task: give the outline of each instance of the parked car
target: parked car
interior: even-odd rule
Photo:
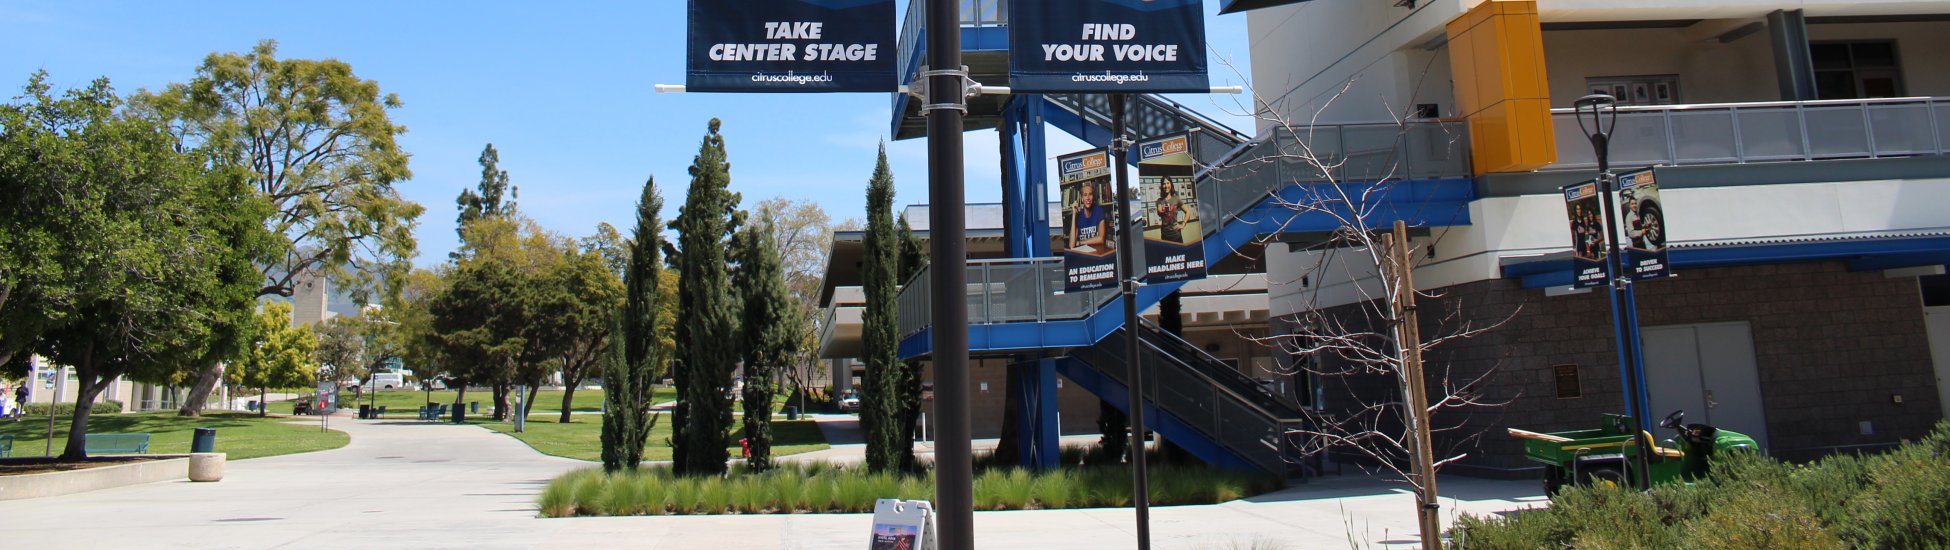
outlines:
[[[405,387],[404,377],[403,374],[395,372],[383,372],[373,374],[370,387],[376,389],[397,389]]]
[[[849,412],[856,412],[859,410],[860,400],[857,394],[852,392],[848,392],[839,399],[838,403],[842,411]]]

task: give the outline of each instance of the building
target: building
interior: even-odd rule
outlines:
[[[1537,0],[1222,0],[1223,10],[1248,19],[1255,99],[1265,116],[1250,134],[1234,131],[1161,96],[1132,96],[1131,132],[1138,140],[1195,129],[1205,250],[1217,273],[1263,274],[1270,339],[1297,335],[1310,316],[1336,315],[1373,300],[1374,271],[1333,238],[1346,220],[1302,207],[1333,195],[1361,197],[1365,220],[1377,228],[1402,220],[1415,229],[1417,288],[1425,293],[1425,335],[1466,323],[1499,328],[1436,350],[1433,372],[1484,378],[1484,406],[1448,414],[1460,426],[1437,443],[1468,456],[1447,470],[1493,476],[1537,475],[1504,427],[1549,431],[1588,427],[1625,404],[1607,293],[1573,290],[1572,240],[1561,187],[1594,178],[1596,158],[1570,107],[1579,96],[1603,91],[1621,102],[1609,158],[1618,171],[1657,166],[1672,278],[1635,284],[1651,411],[1688,410],[1688,418],[1752,434],[1775,456],[1795,458],[1883,446],[1923,434],[1950,409],[1950,320],[1950,159],[1945,159],[1950,84],[1940,46],[1950,27],[1950,2],[1813,0],[1744,2]],[[1123,402],[1129,363],[1115,343],[1134,331],[1146,342],[1147,412],[1159,432],[1211,463],[1292,473],[1307,424],[1349,409],[1351,402],[1397,398],[1393,385],[1301,375],[1272,391],[1218,356],[1123,323],[1107,295],[1059,296],[1048,283],[1059,276],[1048,239],[1047,176],[1037,169],[1046,129],[1055,128],[1101,147],[1110,142],[1104,96],[1019,94],[971,98],[966,126],[1001,133],[1004,202],[969,210],[971,258],[969,270],[970,345],[977,388],[997,370],[1016,370],[1025,449],[1053,447],[1055,433],[1070,429],[1075,386],[1116,405]],[[961,19],[964,62],[977,82],[1007,81],[1007,10],[979,3]],[[901,290],[902,357],[926,360],[931,348],[927,277],[917,277]],[[917,76],[925,44],[915,38],[921,11],[911,5],[900,49],[903,82]],[[919,101],[896,94],[891,127],[897,140],[924,134]],[[840,342],[855,304],[839,283],[825,298]],[[1273,374],[1300,373],[1314,361],[1275,352]],[[1140,288],[1139,301],[1146,309],[1189,284]]]
[[[1594,178],[1595,157],[1570,108],[1578,96],[1607,92],[1621,101],[1610,161],[1617,171],[1658,165],[1673,278],[1635,284],[1652,414],[1684,408],[1688,419],[1752,434],[1775,456],[1802,459],[1840,451],[1881,447],[1925,434],[1950,406],[1950,283],[1943,275],[1950,245],[1950,159],[1946,159],[1950,57],[1940,53],[1950,27],[1950,2],[1811,0],[1780,2],[1482,0],[1241,2],[1227,4],[1285,4],[1248,11],[1256,94],[1273,115],[1256,129],[1260,140],[1286,152],[1309,140],[1350,160],[1345,185],[1371,184],[1387,168],[1403,169],[1410,183],[1460,180],[1455,197],[1435,191],[1404,197],[1448,212],[1425,221],[1415,278],[1419,288],[1438,297],[1422,306],[1460,312],[1443,323],[1424,319],[1424,334],[1470,322],[1504,326],[1431,355],[1461,379],[1489,372],[1486,400],[1505,404],[1455,414],[1462,427],[1437,446],[1470,453],[1450,470],[1498,476],[1535,475],[1517,440],[1500,435],[1505,426],[1553,432],[1595,425],[1601,412],[1623,412],[1624,399],[1606,292],[1572,291],[1569,226],[1559,187]],[[1345,249],[1297,246],[1267,248],[1273,332],[1285,335],[1310,314],[1359,304],[1373,273],[1319,270]],[[1310,407],[1345,409],[1347,396],[1328,392]],[[1411,117],[1397,143],[1390,114]],[[1313,127],[1282,127],[1275,120],[1319,121]],[[1402,160],[1374,163],[1376,152]]]

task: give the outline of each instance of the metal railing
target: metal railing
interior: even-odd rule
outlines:
[[[1146,400],[1246,460],[1267,471],[1284,474],[1292,462],[1294,448],[1287,437],[1305,422],[1300,414],[1255,386],[1240,387],[1235,379],[1244,377],[1221,361],[1167,334],[1147,326],[1140,330],[1140,363],[1146,367]],[[1123,326],[1095,346],[1072,352],[1100,373],[1129,387],[1125,340],[1132,332]]]
[[[1620,107],[1610,149],[1613,166],[1719,164],[1777,161],[1941,155],[1945,152],[1944,132],[1950,127],[1950,105],[1945,98],[1905,98],[1737,103]],[[1571,109],[1552,109],[1559,161],[1544,170],[1591,169],[1597,167],[1590,146]]]
[[[918,54],[924,46],[920,40],[926,20],[926,7],[928,3],[924,0],[909,0],[898,39],[897,74],[904,79],[914,74],[914,63],[922,58]],[[1008,18],[1008,2],[1004,0],[960,0],[961,25],[965,27],[993,27],[1006,26]]]
[[[1085,318],[1117,295],[1115,288],[1078,293],[1062,293],[1064,282],[1061,258],[970,260],[967,264],[967,298],[970,323],[1035,322]],[[929,327],[931,317],[931,270],[940,266],[929,265],[913,276],[901,289],[897,302],[900,335],[904,338]]]

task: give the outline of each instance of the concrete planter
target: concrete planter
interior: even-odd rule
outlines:
[[[10,476],[0,476],[0,500],[12,500],[64,495],[137,484],[183,479],[190,467],[191,457],[177,455],[177,457],[79,470]]]
[[[224,475],[227,453],[193,453],[189,456],[188,473],[189,479],[194,482],[213,482],[220,481]]]

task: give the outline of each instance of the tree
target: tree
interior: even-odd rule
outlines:
[[[778,227],[770,223],[759,223],[739,233],[734,243],[738,268],[733,275],[733,286],[738,289],[742,305],[743,425],[750,454],[746,463],[749,469],[761,471],[771,468],[771,420],[773,396],[778,390],[777,373],[795,358],[800,343],[798,302],[790,295],[773,233]]]
[[[321,382],[343,383],[349,380],[358,384],[370,378],[366,350],[366,336],[359,321],[353,318],[341,316],[318,323],[314,329],[316,340],[314,358],[318,367],[315,378]]]
[[[915,461],[909,440],[916,434],[922,408],[922,380],[925,372],[922,363],[916,360],[906,360],[901,363],[898,382],[894,385],[897,390],[899,433],[903,438],[903,448],[907,449],[901,456],[901,467],[903,471],[918,471],[920,467]],[[927,251],[921,241],[915,237],[906,219],[902,217],[897,221],[896,234],[898,244],[898,281],[905,283],[917,275],[929,262]]]
[[[406,128],[392,123],[387,112],[403,105],[395,94],[382,94],[377,81],[358,79],[349,64],[338,60],[277,59],[277,42],[264,39],[248,53],[211,53],[188,82],[171,84],[158,93],[139,93],[133,100],[139,110],[164,121],[184,144],[205,153],[212,167],[242,171],[255,195],[270,204],[274,212],[259,221],[281,240],[255,259],[260,270],[258,295],[291,296],[300,274],[317,273],[363,298],[376,281],[405,273],[415,252],[414,226],[424,208],[400,196],[393,183],[409,179],[408,157],[395,140]],[[206,372],[192,389],[182,413],[195,415],[218,379]],[[206,366],[209,372],[221,368],[214,362]]]
[[[685,202],[670,228],[678,232],[679,308],[675,369],[679,404],[675,413],[677,425],[674,440],[675,472],[690,475],[715,475],[725,473],[728,457],[725,441],[732,415],[729,396],[737,353],[738,307],[729,288],[726,259],[729,240],[743,220],[737,205],[741,197],[729,190],[730,179],[724,138],[720,132],[721,121],[712,118],[690,171],[692,179]]]
[[[578,252],[572,249],[564,252],[564,261],[557,264],[539,289],[533,327],[538,340],[548,343],[556,358],[550,362],[558,366],[564,388],[559,423],[570,423],[574,393],[612,344],[612,326],[616,310],[622,307],[625,290],[617,275],[610,271],[599,254]],[[525,402],[532,409],[533,398]]]
[[[415,269],[403,277],[388,280],[388,284],[394,286],[387,293],[384,305],[387,319],[394,323],[380,337],[389,341],[386,345],[398,351],[402,362],[412,368],[423,384],[430,384],[437,378],[448,378],[448,386],[458,391],[456,402],[461,402],[466,390],[464,381],[448,369],[455,363],[448,359],[432,325],[433,321],[429,308],[433,299],[446,291],[449,283],[443,268],[439,270]]]
[[[1406,195],[1406,145],[1412,127],[1405,113],[1396,116],[1393,145],[1344,156],[1337,140],[1316,140],[1311,130],[1262,106],[1259,116],[1276,132],[1273,149],[1216,175],[1223,178],[1280,164],[1303,166],[1302,170],[1282,169],[1282,174],[1306,174],[1309,180],[1291,182],[1300,194],[1273,193],[1277,206],[1336,226],[1309,254],[1299,279],[1317,281],[1298,297],[1300,314],[1286,321],[1290,333],[1262,339],[1292,357],[1290,374],[1303,374],[1350,389],[1345,395],[1303,410],[1308,421],[1297,424],[1303,453],[1313,455],[1341,450],[1409,485],[1418,498],[1415,509],[1425,547],[1440,547],[1440,525],[1435,473],[1442,465],[1465,457],[1460,449],[1433,450],[1433,434],[1454,429],[1436,427],[1430,419],[1447,410],[1496,406],[1481,399],[1494,368],[1471,374],[1453,372],[1438,360],[1434,372],[1425,372],[1421,358],[1442,346],[1496,329],[1517,313],[1511,307],[1503,318],[1489,323],[1470,322],[1474,315],[1461,315],[1464,301],[1415,288],[1412,275],[1415,259],[1428,257],[1418,250],[1434,242],[1407,240],[1404,224],[1384,225],[1385,213],[1414,211],[1432,219],[1440,212],[1422,212],[1423,205],[1390,204]],[[1417,300],[1430,300],[1419,309],[1455,308],[1454,315],[1432,315],[1418,319]],[[1327,109],[1354,84],[1350,80],[1320,108]],[[1437,135],[1433,142],[1454,147],[1460,137]],[[1465,435],[1453,441],[1466,443],[1475,436]],[[1351,304],[1337,297],[1353,295]],[[1385,391],[1363,393],[1359,387]],[[1425,330],[1437,337],[1422,339]]]
[[[212,357],[233,357],[247,341],[256,273],[249,259],[265,252],[272,241],[261,225],[270,205],[250,194],[240,171],[208,168],[205,158],[183,151],[178,140],[156,121],[129,113],[104,78],[56,99],[39,72],[25,86],[24,102],[0,107],[0,205],[6,206],[9,250],[0,257],[9,289],[3,317],[9,321],[35,315],[39,320],[6,329],[8,368],[16,373],[29,352],[75,368],[79,389],[64,459],[84,459],[89,406],[117,377],[154,382],[180,381]],[[16,263],[23,253],[51,252],[54,256],[30,263]]]
[[[883,145],[867,188],[867,225],[863,240],[865,254],[862,264],[865,301],[862,324],[863,361],[865,365],[860,398],[860,413],[867,446],[866,463],[871,471],[891,471],[911,461],[911,436],[900,433],[902,406],[899,401],[902,373],[898,352],[897,298],[899,242],[892,214],[894,193],[893,180]]]
[[[225,372],[231,385],[260,388],[260,404],[266,403],[269,387],[297,387],[309,384],[317,370],[313,355],[319,342],[308,326],[291,326],[291,305],[283,302],[266,302],[256,317],[256,338],[251,342],[249,351]],[[264,416],[268,408],[259,406],[260,416]]]
[[[656,420],[650,414],[653,384],[663,372],[673,345],[664,340],[674,318],[664,317],[665,305],[672,300],[666,298],[661,257],[663,242],[660,215],[663,202],[652,178],[645,183],[637,208],[637,217],[632,239],[628,242],[624,303],[614,329],[622,342],[614,346],[603,376],[606,404],[601,435],[604,467],[612,472],[625,468],[634,469],[640,464],[648,433]]]
[[[456,200],[458,210],[456,229],[458,233],[472,221],[489,217],[508,217],[516,211],[515,199],[519,190],[510,183],[509,173],[498,168],[499,152],[489,143],[485,147],[478,161],[482,168],[482,175],[476,190],[464,190]]]
[[[496,389],[495,419],[505,419],[508,412],[505,401],[506,381],[514,379],[519,362],[529,343],[520,332],[528,317],[519,294],[533,284],[518,268],[505,261],[482,261],[462,264],[453,271],[450,286],[429,304],[434,339],[442,349],[442,355],[449,360],[448,370],[469,383],[491,382]]]
[[[795,394],[802,393],[810,371],[818,367],[817,353],[824,305],[820,299],[833,233],[830,216],[815,202],[774,197],[760,201],[752,211],[757,219],[766,220],[773,225],[774,240],[780,257],[787,289],[795,299],[793,313],[798,322],[799,354],[786,363]]]

